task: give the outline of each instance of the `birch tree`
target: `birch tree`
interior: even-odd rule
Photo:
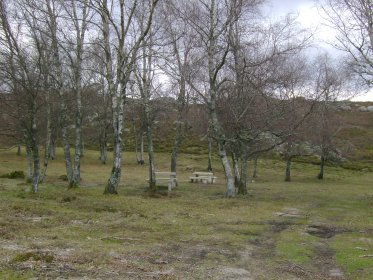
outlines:
[[[123,112],[126,94],[127,85],[137,59],[138,51],[143,41],[149,32],[153,17],[154,10],[158,0],[147,1],[141,0],[126,1],[122,0],[114,1],[103,0],[101,1],[92,1],[101,18],[101,29],[102,42],[101,46],[105,54],[105,75],[108,85],[108,91],[112,98],[113,126],[114,143],[113,150],[113,167],[104,192],[110,194],[117,194],[117,190],[121,176],[122,143],[123,125]],[[144,23],[144,29],[140,30],[138,25],[141,19]]]
[[[165,16],[163,20],[163,31],[168,42],[170,43],[165,46],[163,56],[164,64],[162,65],[162,69],[167,75],[173,84],[173,87],[176,92],[177,108],[177,115],[175,123],[175,134],[174,143],[171,155],[171,162],[170,166],[171,172],[176,172],[177,166],[177,159],[180,147],[185,136],[185,130],[187,127],[187,121],[186,117],[188,108],[189,98],[187,80],[190,74],[193,52],[196,45],[196,34],[192,27],[186,21],[182,19],[182,15],[180,12],[185,4],[180,2],[168,0],[170,1],[164,1],[163,9]]]
[[[200,96],[206,105],[209,117],[211,135],[218,145],[218,151],[224,170],[226,182],[226,197],[235,197],[235,191],[234,178],[231,165],[228,159],[226,147],[226,137],[219,118],[217,108],[217,100],[219,91],[226,80],[223,75],[223,71],[230,49],[230,43],[228,39],[229,30],[240,15],[241,1],[228,1],[213,0],[209,1],[191,1],[188,6],[188,10],[184,12],[184,18],[197,33],[197,39],[201,42],[198,51],[202,54],[198,62],[203,70],[195,72],[194,76],[189,79],[188,83]]]
[[[8,6],[2,1],[0,4],[0,14],[1,34],[3,35],[0,40],[1,48],[1,59],[3,71],[8,81],[7,87],[12,95],[16,95],[17,105],[20,114],[18,117],[26,146],[29,162],[29,171],[32,183],[32,191],[37,193],[40,177],[40,166],[39,147],[40,137],[38,113],[40,112],[44,81],[45,65],[41,62],[45,62],[43,55],[46,53],[42,51],[40,32],[36,30],[32,20],[29,16],[29,10],[26,9],[18,2]],[[13,17],[14,21],[9,20]]]
[[[62,7],[66,15],[64,22],[67,27],[68,32],[63,32],[64,42],[59,45],[65,45],[66,56],[68,59],[68,63],[71,88],[75,96],[75,144],[74,161],[72,175],[69,181],[69,187],[77,187],[80,183],[80,159],[82,155],[82,109],[82,93],[84,89],[84,74],[83,61],[86,50],[86,35],[89,23],[93,16],[89,5],[89,0],[70,0],[62,2]]]
[[[255,158],[261,153],[272,149],[281,142],[278,136],[287,134],[287,130],[279,127],[279,122],[289,110],[289,96],[282,91],[283,85],[291,76],[285,65],[290,65],[291,57],[297,57],[309,44],[311,35],[298,27],[295,18],[289,16],[279,21],[269,25],[265,25],[262,18],[256,14],[260,1],[246,6],[245,15],[245,21],[238,21],[230,28],[229,36],[231,52],[228,62],[230,79],[220,91],[218,105],[224,129],[232,151],[236,154],[233,161],[235,167],[236,187],[239,194],[247,194],[247,166],[247,160],[251,157]],[[238,168],[238,159],[241,159],[241,168]],[[305,92],[297,92],[301,95]]]
[[[369,87],[373,87],[373,5],[371,0],[320,0],[319,2],[323,15],[329,24],[336,32],[336,41],[330,43],[336,48],[346,53],[349,58],[349,66],[352,71],[361,78],[362,78]]]
[[[153,36],[150,30],[150,34],[148,37],[143,43],[141,47],[141,63],[140,60],[136,68],[135,74],[137,82],[138,87],[140,92],[141,104],[143,115],[142,119],[146,133],[147,141],[147,147],[149,170],[149,190],[153,192],[156,191],[155,163],[153,141],[153,123],[154,119],[153,114],[154,114],[151,102],[153,81],[154,74],[153,71],[154,64],[153,57],[154,47],[153,40]],[[140,25],[142,31],[144,27],[142,21]]]
[[[343,94],[346,78],[343,71],[341,71],[342,68],[326,54],[322,54],[317,57],[314,64],[315,82],[315,90],[320,96],[320,101],[316,110],[314,130],[315,132],[312,137],[320,158],[320,170],[318,176],[317,176],[320,180],[324,178],[324,169],[325,163],[339,157],[339,153],[335,144],[335,139],[340,127],[336,118],[334,110],[334,104]]]

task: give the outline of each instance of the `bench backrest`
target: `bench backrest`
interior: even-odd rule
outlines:
[[[194,172],[193,175],[202,176],[213,176],[213,173],[211,172]]]
[[[176,177],[176,172],[155,172],[155,174],[156,178],[157,176],[172,177]]]

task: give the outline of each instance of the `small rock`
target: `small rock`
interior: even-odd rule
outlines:
[[[223,280],[230,279],[243,279],[248,280],[252,279],[250,276],[250,272],[246,270],[241,268],[226,267],[221,269],[220,270],[220,275],[215,279],[225,279]]]
[[[362,106],[358,108],[358,111],[363,112],[368,112],[368,111],[367,107],[363,106]]]
[[[339,278],[343,278],[344,276],[343,272],[338,268],[334,268],[336,269],[331,269],[329,272],[330,277]]]
[[[355,249],[364,251],[368,251],[368,249],[360,247],[355,247]]]
[[[299,209],[295,208],[284,208],[282,212],[275,212],[274,214],[278,216],[287,217],[296,218],[300,218],[304,217],[300,211]]]

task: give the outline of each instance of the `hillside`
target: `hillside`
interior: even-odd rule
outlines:
[[[334,114],[340,119],[338,133],[336,139],[338,144],[338,148],[342,151],[345,158],[354,162],[358,161],[364,164],[368,164],[373,163],[373,106],[373,102],[355,102],[343,101],[334,105]],[[155,116],[154,129],[154,148],[156,152],[171,152],[173,147],[175,132],[176,108],[176,104],[174,100],[167,98],[154,101],[158,109]],[[206,111],[202,104],[192,104],[187,113],[187,117],[188,121],[185,125],[185,139],[181,147],[181,152],[185,153],[198,154],[207,153],[207,145],[206,132],[208,124]],[[125,151],[135,151],[135,135],[139,136],[141,113],[137,107],[136,100],[128,100],[129,108],[125,113],[124,147]],[[84,122],[85,126],[83,131],[85,147],[92,149],[98,149],[98,129],[94,117],[96,112],[87,110]],[[17,144],[17,138],[8,136],[0,132],[0,147],[4,149],[11,147]],[[3,113],[2,118],[2,126],[10,121]],[[108,133],[108,150],[110,151],[111,145],[110,127]],[[74,136],[74,127],[72,124],[69,135]],[[57,134],[57,145],[61,145],[61,140]],[[144,145],[146,150],[146,140],[144,140]],[[46,124],[41,123],[40,128]],[[134,133],[134,127],[136,127],[136,133]]]

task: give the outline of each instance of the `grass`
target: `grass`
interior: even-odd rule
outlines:
[[[207,156],[182,154],[179,158],[178,175],[179,186],[169,195],[150,197],[146,191],[147,166],[137,166],[134,154],[126,152],[123,158],[123,175],[118,196],[102,195],[111,165],[100,165],[96,151],[87,151],[82,160],[82,184],[80,188],[67,190],[66,182],[61,176],[65,173],[60,149],[56,160],[51,161],[46,179],[37,194],[31,193],[29,185],[22,179],[0,178],[0,279],[58,278],[161,279],[281,279],[373,279],[373,202],[373,173],[350,170],[336,167],[326,167],[326,179],[322,181],[315,179],[318,169],[316,165],[299,162],[293,163],[293,181],[289,183],[283,182],[285,163],[275,160],[259,160],[259,178],[249,184],[249,195],[225,200],[222,169],[216,158],[213,166],[219,182],[213,185],[195,184],[187,182],[192,170],[204,170],[207,165]],[[26,168],[26,159],[13,150],[0,153],[0,175]],[[156,154],[157,170],[163,171],[168,170],[170,155],[165,153]],[[313,234],[311,230],[327,230],[325,238],[322,233]],[[340,271],[344,276],[332,276],[335,270]]]

